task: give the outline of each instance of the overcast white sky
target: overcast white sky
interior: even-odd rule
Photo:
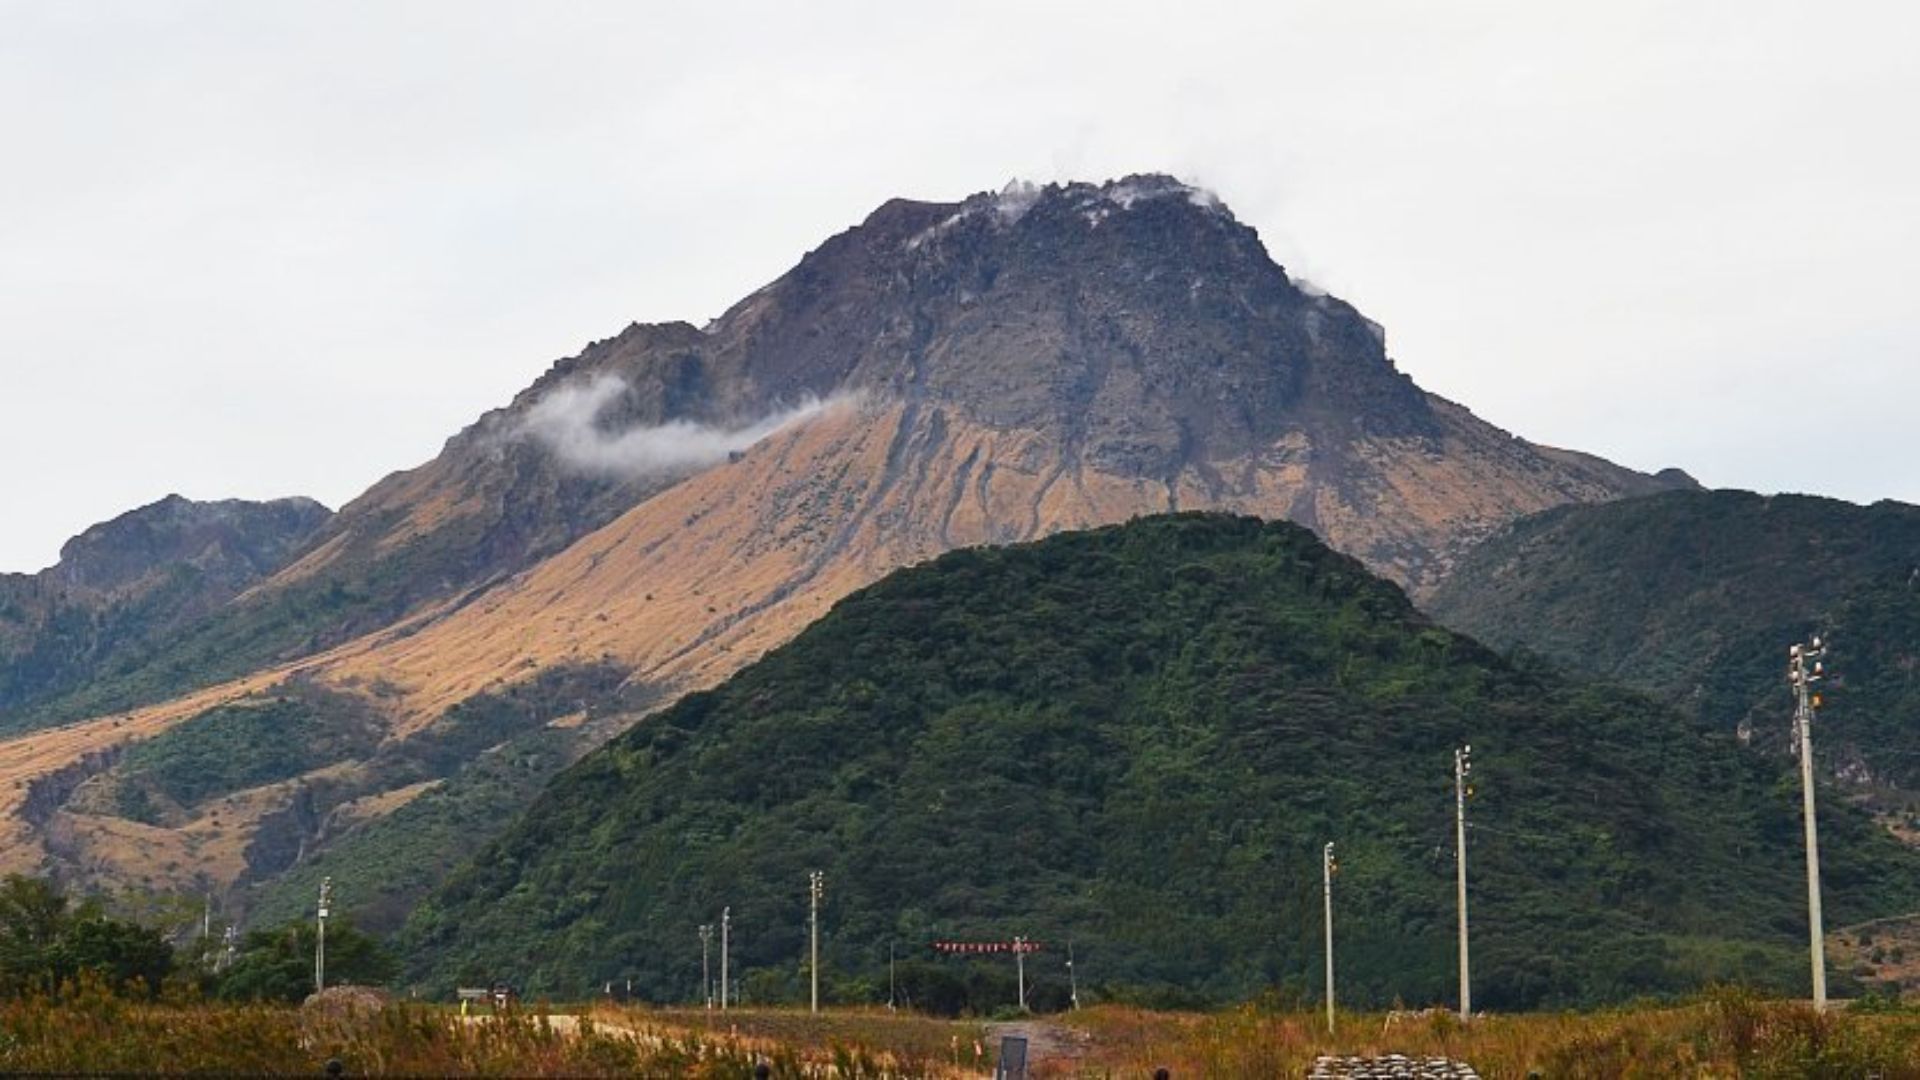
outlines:
[[[1920,502],[1915,416],[1920,388],[1920,153],[1914,109],[1920,101],[1920,6],[1911,3],[1425,2],[802,4],[478,3],[0,0],[0,570],[36,570],[85,525],[174,491],[196,498],[309,494],[337,507],[383,474],[430,458],[444,439],[566,354],[635,320],[708,319],[892,195],[955,199],[1018,176],[1048,181],[1166,170],[1215,189],[1283,262],[1386,325],[1393,356],[1419,383],[1520,434],[1647,469],[1680,464],[1709,484]]]

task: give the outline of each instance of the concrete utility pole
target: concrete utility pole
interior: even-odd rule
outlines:
[[[331,876],[324,877],[320,886],[317,913],[317,931],[315,965],[315,980],[316,994],[324,990],[325,959],[324,958],[326,921],[329,917],[332,898]]]
[[[1068,942],[1068,954],[1066,965],[1070,980],[1070,1005],[1072,1010],[1077,1011],[1080,1006],[1077,990],[1077,974],[1075,968],[1073,952],[1073,945],[1071,937]]]
[[[1325,946],[1326,999],[1327,1022],[1330,1036],[1335,1030],[1335,975],[1333,945],[1333,913],[1331,901],[1331,879],[1335,869],[1333,841],[1325,844],[1323,851],[1323,887]]]
[[[710,945],[713,928],[711,924],[701,924],[698,929],[702,950],[702,996],[705,1008],[711,1010],[714,1004],[710,965]]]
[[[1024,962],[1026,938],[1017,936],[1013,940],[1017,969],[1019,1008],[1022,1012],[1027,1011],[1026,989],[1024,978]]]
[[[720,990],[720,1010],[726,1011],[729,999],[729,952],[730,906],[724,908],[721,923],[721,967]]]
[[[1470,744],[1455,750],[1457,877],[1458,911],[1459,987],[1460,1016],[1463,1021],[1471,1020],[1468,906],[1467,904],[1467,861],[1465,804],[1471,789],[1468,782],[1470,771]]]
[[[1795,720],[1796,750],[1800,759],[1803,798],[1813,1001],[1816,1010],[1824,1010],[1826,1003],[1826,987],[1817,828],[1815,806],[1815,785],[1811,739],[1811,726],[1821,698],[1812,688],[1825,677],[1823,659],[1827,648],[1821,637],[1813,636],[1810,646],[1795,644],[1790,647],[1788,679],[1796,698]]]
[[[809,873],[810,909],[810,978],[811,982],[810,1011],[815,1013],[819,1012],[819,908],[823,892],[824,874],[817,870]]]

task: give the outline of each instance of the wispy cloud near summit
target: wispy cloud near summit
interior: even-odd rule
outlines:
[[[583,472],[622,478],[695,470],[713,465],[788,426],[808,420],[841,399],[810,399],[734,427],[682,420],[609,432],[597,422],[606,409],[629,389],[625,381],[614,375],[601,375],[588,382],[564,385],[546,394],[531,407],[516,432],[550,450],[568,467]]]

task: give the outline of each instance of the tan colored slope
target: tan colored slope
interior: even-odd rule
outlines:
[[[153,736],[187,718],[277,683],[284,676],[277,672],[252,676],[157,705],[0,741],[0,873],[40,873],[48,867],[44,825],[59,813],[58,803],[64,800],[62,789],[77,785],[94,770],[106,767],[111,756],[133,742]]]
[[[1373,440],[1320,448],[1298,433],[1246,460],[1206,463],[1162,483],[1087,469],[1057,435],[987,428],[949,409],[892,405],[840,407],[769,438],[739,457],[650,498],[556,555],[465,605],[430,612],[305,661],[147,710],[0,743],[0,836],[8,840],[7,866],[28,869],[45,861],[40,832],[23,814],[20,783],[55,772],[84,757],[303,671],[336,688],[361,692],[388,711],[394,737],[416,730],[457,702],[561,664],[608,660],[632,670],[634,679],[679,692],[710,686],[796,634],[840,598],[895,569],[961,546],[1015,541],[1175,509],[1213,509],[1300,520],[1384,573],[1417,587],[1437,571],[1420,553],[1453,550],[1516,516],[1573,500],[1614,496],[1602,479],[1561,468],[1528,446],[1457,411],[1441,441]],[[156,876],[171,881],[199,872],[229,883],[242,869],[246,822],[156,830],[67,815],[61,853],[111,881],[139,881],[150,852],[185,868]],[[372,814],[401,803],[375,798],[362,804]]]
[[[473,694],[554,664],[609,659],[633,670],[634,678],[682,690],[711,685],[799,631],[840,598],[893,570],[957,547],[1022,540],[1174,509],[1218,509],[1269,517],[1306,517],[1336,546],[1360,553],[1380,570],[1407,582],[1418,554],[1456,535],[1476,536],[1519,515],[1577,498],[1604,498],[1609,493],[1583,485],[1547,484],[1479,425],[1465,426],[1442,446],[1376,440],[1352,448],[1363,469],[1338,484],[1315,483],[1304,436],[1255,459],[1184,472],[1170,484],[1116,476],[1078,466],[1057,439],[1037,433],[997,431],[943,410],[895,406],[842,409],[770,439],[741,458],[653,498],[510,583],[443,619],[328,666],[329,680],[382,681],[399,689],[405,713],[417,724]]]

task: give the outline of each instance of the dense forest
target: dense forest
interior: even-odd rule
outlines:
[[[1527,648],[1559,664],[1654,690],[1711,729],[1748,731],[1755,746],[1783,753],[1788,747],[1792,702],[1784,679],[1788,645],[1824,632],[1833,642],[1815,755],[1830,771],[1883,790],[1920,788],[1920,508],[1888,501],[1865,507],[1825,498],[1717,491],[1672,493],[1606,505],[1564,507],[1521,521],[1469,553],[1429,607],[1443,621],[1500,648]]]
[[[986,1008],[1013,998],[1010,959],[938,959],[931,941],[1037,939],[1046,949],[1028,964],[1039,1005],[1063,999],[1069,946],[1083,998],[1202,1002],[1319,993],[1320,845],[1336,841],[1342,866],[1335,887],[1343,996],[1359,1006],[1448,1001],[1453,977],[1452,752],[1471,743],[1477,790],[1469,809],[1477,1005],[1499,1009],[1585,1004],[1683,992],[1718,979],[1793,990],[1806,979],[1797,791],[1785,766],[1687,722],[1668,704],[1506,658],[1421,616],[1400,591],[1293,525],[1191,513],[941,557],[850,596],[792,642],[712,691],[689,696],[564,772],[519,821],[415,913],[401,939],[412,979],[436,989],[483,976],[566,997],[616,984],[657,1000],[694,1000],[702,990],[699,928],[731,907],[732,972],[749,1001],[801,999],[808,871],[826,872],[822,954],[830,1000],[885,1000],[891,952],[904,996],[935,1008]],[[1828,918],[1844,922],[1910,909],[1920,884],[1915,858],[1834,799],[1823,810]]]

